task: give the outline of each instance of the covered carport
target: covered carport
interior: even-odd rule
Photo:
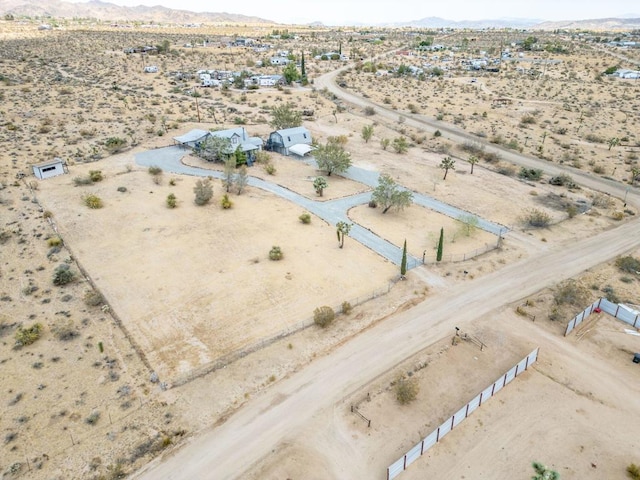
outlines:
[[[304,144],[296,144],[290,147],[289,148],[289,152],[301,157],[303,157],[314,149],[315,148],[310,145]]]

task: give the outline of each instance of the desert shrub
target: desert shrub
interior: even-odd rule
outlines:
[[[65,264],[61,264],[54,270],[53,279],[53,284],[58,286],[62,286],[72,282],[75,276],[74,272],[70,269],[69,265]]]
[[[278,261],[282,259],[283,257],[283,253],[280,247],[278,246],[273,246],[269,252],[269,259],[274,261]]]
[[[68,322],[56,324],[51,330],[55,337],[57,339],[61,341],[69,341],[80,335],[78,331],[70,319]]]
[[[617,295],[614,289],[614,288],[609,285],[606,286],[602,288],[602,292],[605,294],[605,298],[609,301],[613,303],[620,303],[620,299]]]
[[[104,178],[102,171],[98,170],[90,170],[89,173],[89,179],[94,183],[102,181]]]
[[[97,423],[100,418],[100,412],[98,411],[92,411],[90,415],[85,418],[85,423],[90,424],[88,425],[93,425],[97,424]]]
[[[264,168],[265,168],[266,173],[269,175],[275,175],[276,171],[276,170],[275,166],[271,163],[267,163]]]
[[[47,240],[47,245],[50,247],[58,247],[62,245],[62,243],[63,243],[61,238],[57,236],[55,236],[48,239]]]
[[[624,212],[620,211],[616,211],[611,214],[611,218],[614,220],[619,221],[623,220],[624,216]]]
[[[530,168],[522,167],[518,175],[520,178],[528,180],[538,181],[542,178],[543,172],[541,169]]]
[[[166,203],[167,207],[171,209],[176,208],[177,204],[177,197],[175,196],[176,195],[172,193],[168,195],[166,199]]]
[[[40,334],[42,330],[42,324],[36,323],[31,326],[27,328],[19,327],[15,334],[16,346],[19,347],[30,345],[32,344],[40,338]]]
[[[73,177],[73,182],[75,186],[80,186],[89,185],[93,183],[90,177]]]
[[[520,123],[523,125],[528,125],[535,124],[536,122],[536,120],[534,116],[529,114],[525,114],[521,119]]]
[[[587,291],[574,280],[569,280],[558,286],[554,293],[554,300],[557,305],[562,305],[566,304],[579,307],[583,307],[587,300]]]
[[[222,198],[221,201],[221,205],[223,209],[228,209],[232,208],[233,204],[228,195],[228,194],[225,193]]]
[[[117,188],[117,191],[123,193],[125,193],[127,190],[127,188],[123,186],[121,186]]]
[[[341,305],[341,312],[346,315],[347,315],[351,312],[353,308],[351,304],[347,301],[343,301]]]
[[[88,306],[94,307],[102,305],[104,303],[104,299],[101,293],[97,291],[93,290],[88,290],[84,295],[83,299],[84,303]]]
[[[319,326],[323,328],[327,327],[335,318],[335,312],[331,307],[327,306],[323,306],[315,309],[314,312],[314,323]]]
[[[551,223],[551,219],[550,215],[545,212],[538,209],[530,209],[523,217],[523,223],[527,226],[538,228],[543,228],[547,227]]]
[[[589,133],[584,136],[586,141],[593,143],[605,143],[605,139],[604,138],[593,133]]]
[[[94,194],[90,194],[83,197],[83,202],[88,208],[93,209],[99,209],[103,207],[103,202],[101,198]]]
[[[500,160],[500,155],[496,152],[483,152],[485,151],[481,152],[481,155],[477,155],[481,158],[488,162],[488,163],[492,163],[496,162]]]
[[[105,150],[110,153],[116,153],[122,150],[127,144],[127,140],[119,137],[109,137],[105,142]]]
[[[626,470],[629,478],[633,480],[640,480],[640,467],[634,464],[635,463],[630,463],[632,464],[628,465]]]
[[[606,208],[610,208],[612,205],[613,201],[610,196],[603,194],[598,194],[596,195],[595,195],[592,201],[593,206],[597,207]]]
[[[604,166],[600,165],[595,165],[592,170],[594,173],[599,174],[603,174],[605,173],[605,169]]]
[[[415,400],[419,391],[419,387],[417,382],[413,379],[408,379],[404,377],[401,377],[397,379],[395,386],[396,399],[401,405],[405,405]]]
[[[501,164],[496,167],[496,172],[502,175],[508,176],[510,177],[515,175],[516,171],[514,166],[509,164]]]
[[[363,113],[367,116],[372,116],[376,114],[375,110],[372,106],[368,106],[363,109]]]
[[[311,223],[311,216],[309,213],[305,212],[298,217],[300,221],[304,224],[308,224]]]
[[[569,218],[573,218],[577,215],[578,211],[578,208],[573,204],[566,206],[566,211]]]
[[[435,130],[434,134],[433,132],[433,137],[437,138],[442,136],[442,134],[440,130]]]
[[[622,271],[628,273],[636,273],[640,272],[640,261],[632,256],[627,256],[623,257],[616,259],[615,265]]]
[[[373,199],[368,202],[368,207],[371,208],[377,208],[377,202]]]
[[[198,180],[194,188],[195,197],[195,201],[196,205],[202,206],[207,204],[213,196],[213,188],[211,182],[208,178],[204,180]]]

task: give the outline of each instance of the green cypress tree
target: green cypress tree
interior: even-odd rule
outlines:
[[[404,241],[400,271],[402,277],[406,276],[407,268],[407,251],[406,238]]]
[[[443,243],[444,235],[443,228],[441,228],[441,230],[437,248],[437,255],[436,259],[439,263],[442,259],[443,251]]]
[[[306,71],[305,62],[304,51],[302,52],[301,61],[301,79],[303,83],[306,83],[307,78],[306,77]]]

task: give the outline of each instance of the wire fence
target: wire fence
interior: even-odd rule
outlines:
[[[600,298],[590,305],[584,310],[574,317],[568,324],[564,335],[566,336],[584,321],[593,313],[599,313],[603,311],[628,324],[637,329],[640,325],[640,314],[637,313],[624,305],[611,302],[605,298]]]
[[[480,248],[468,252],[455,254],[443,254],[442,258],[440,262],[437,261],[437,255],[435,254],[423,255],[423,264],[445,263],[446,262],[453,263],[466,261],[494,250],[500,247],[501,243],[501,237],[498,237],[495,243],[487,244]]]
[[[439,427],[428,435],[412,448],[402,457],[392,464],[387,469],[387,480],[391,480],[397,477],[411,464],[442,439],[446,435],[450,432],[473,412],[507,385],[519,375],[528,369],[529,366],[536,362],[539,349],[537,348],[518,363],[451,416],[444,421]]]
[[[310,317],[290,325],[276,334],[249,345],[240,349],[235,350],[218,358],[214,361],[193,369],[187,373],[177,377],[172,381],[171,386],[179,386],[190,382],[198,378],[225,367],[234,362],[250,354],[265,348],[279,341],[314,325],[314,319],[311,315]],[[386,287],[380,288],[363,295],[358,296],[337,306],[332,307],[335,313],[345,313],[344,308],[352,308],[389,293],[400,278],[399,276],[388,282]]]

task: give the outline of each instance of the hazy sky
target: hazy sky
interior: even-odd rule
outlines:
[[[359,23],[367,23],[371,24],[414,20],[433,16],[454,20],[468,20],[495,19],[508,17],[550,20],[573,20],[610,17],[637,13],[640,17],[640,3],[636,0],[472,0],[294,0],[242,0],[222,2],[197,0],[103,0],[111,3],[128,6],[145,5],[149,6],[160,5],[171,8],[195,11],[224,12],[256,16],[282,23],[306,23],[314,21],[320,21],[328,25],[337,25]]]

